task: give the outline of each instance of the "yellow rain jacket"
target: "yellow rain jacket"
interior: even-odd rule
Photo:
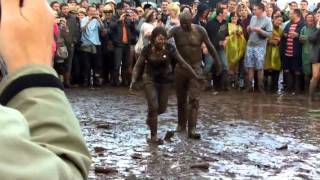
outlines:
[[[243,57],[246,49],[246,41],[244,36],[242,27],[240,25],[232,24],[234,23],[229,23],[228,26],[229,35],[226,47],[226,51],[228,62],[230,67],[235,66],[236,66]],[[240,36],[235,33],[238,31],[242,34]]]
[[[274,70],[279,71],[281,68],[280,48],[280,42],[279,44],[275,46],[270,44],[268,44],[266,52],[265,63],[264,67],[266,71],[267,70]],[[280,28],[274,28],[273,32],[272,37],[269,38],[272,39],[276,37],[281,37],[283,32],[284,31]]]

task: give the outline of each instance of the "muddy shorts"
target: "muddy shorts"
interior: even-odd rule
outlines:
[[[263,70],[264,68],[264,63],[266,51],[266,47],[264,46],[259,46],[255,47],[247,46],[247,48],[245,58],[245,67],[248,68],[253,68],[257,70]]]

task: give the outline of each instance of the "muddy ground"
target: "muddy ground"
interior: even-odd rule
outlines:
[[[275,179],[279,180],[292,179],[320,179],[320,114],[314,111],[320,108],[320,103],[309,104],[304,96],[247,94],[235,92],[231,92],[215,94],[207,92],[202,95],[198,129],[203,135],[202,140],[193,140],[187,139],[185,134],[175,134],[170,141],[166,141],[164,145],[156,147],[148,144],[147,139],[149,132],[145,123],[147,108],[143,94],[129,95],[126,89],[112,88],[94,89],[74,89],[67,92],[76,114],[80,121],[84,135],[93,157],[94,162],[90,173],[89,180],[111,179]],[[164,137],[168,131],[172,131],[176,128],[177,118],[176,100],[173,92],[172,94],[167,112],[159,118],[159,136]],[[108,169],[103,173],[95,173],[93,169],[103,167]],[[199,168],[191,168],[199,163],[203,166]]]

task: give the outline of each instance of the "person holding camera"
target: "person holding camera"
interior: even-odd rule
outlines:
[[[98,15],[96,7],[90,6],[88,9],[88,16],[83,18],[81,21],[81,33],[82,31],[81,41],[82,43],[80,48],[82,52],[83,70],[83,85],[88,86],[90,82],[91,76],[91,70],[93,70],[94,85],[98,86],[102,86],[102,68],[101,70],[102,65],[101,46],[100,35],[100,31],[105,31],[103,23]]]
[[[75,49],[75,45],[77,44],[80,37],[80,26],[78,21],[76,17],[70,13],[70,9],[68,4],[63,3],[62,5],[61,3],[61,14],[60,23],[62,27],[61,32],[62,35],[65,41],[65,44],[67,48],[68,52],[68,57],[65,61],[64,63],[65,65],[65,69],[63,74],[64,76],[64,84],[66,88],[68,88],[72,87],[71,82],[70,84],[71,78],[71,73],[74,56]]]
[[[129,63],[130,53],[130,46],[132,42],[132,39],[136,38],[135,37],[135,33],[136,29],[135,25],[135,21],[131,16],[130,11],[125,8],[124,3],[118,3],[117,6],[117,11],[119,18],[117,21],[112,24],[111,28],[113,41],[115,46],[115,50],[114,67],[112,74],[112,81],[111,85],[114,86],[119,86],[120,82],[119,77],[120,69],[121,67],[121,73],[122,85],[127,86],[129,86],[130,80],[128,70],[130,62]]]

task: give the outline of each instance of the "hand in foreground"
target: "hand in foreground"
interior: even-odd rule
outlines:
[[[30,64],[40,64],[50,66],[53,57],[52,53],[53,33],[54,18],[47,2],[43,0],[24,0],[21,8],[19,5],[20,0],[1,0],[1,11],[0,34],[0,51],[1,55],[7,64],[9,73],[11,73],[18,69]]]

